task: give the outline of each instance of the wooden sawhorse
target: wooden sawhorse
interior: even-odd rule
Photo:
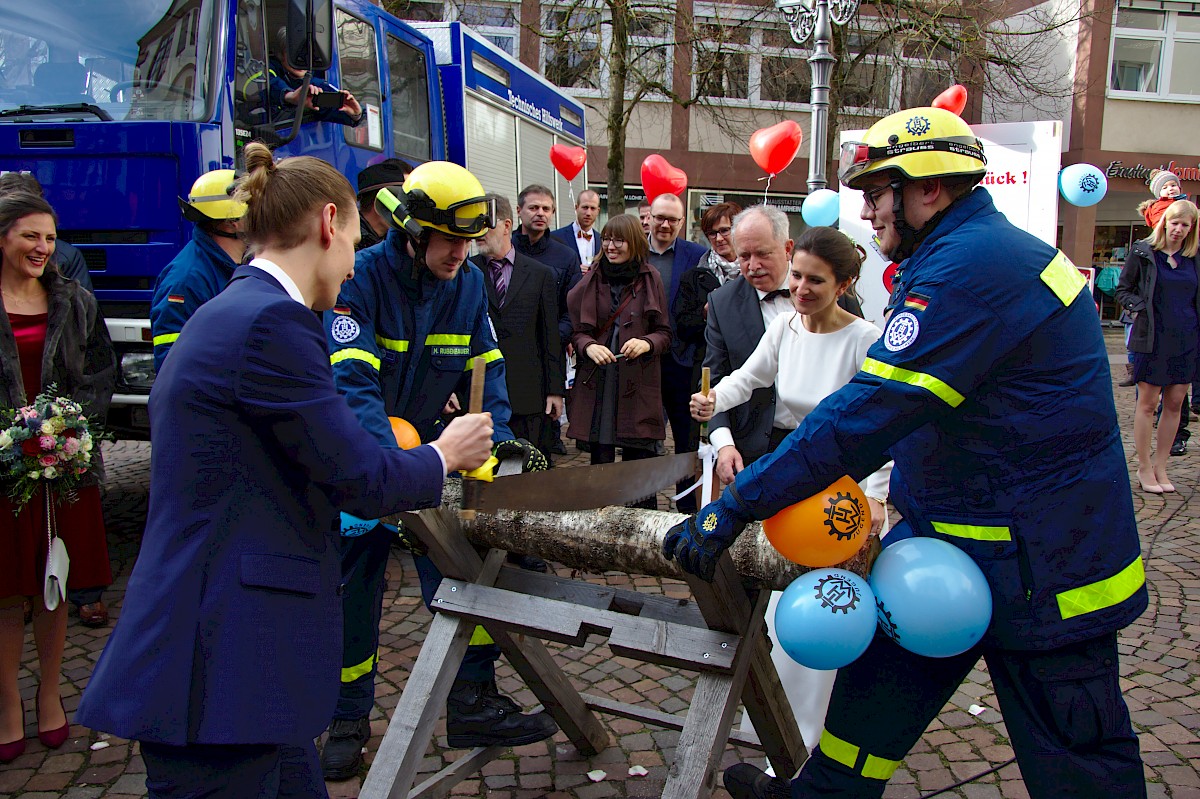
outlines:
[[[434,599],[434,619],[360,793],[360,799],[427,799],[447,796],[453,786],[505,751],[501,746],[477,749],[413,787],[475,625],[483,626],[573,744],[584,755],[597,754],[610,740],[594,711],[682,731],[662,795],[670,799],[708,798],[715,784],[717,767],[728,740],[765,751],[779,774],[792,774],[808,754],[772,661],[763,619],[770,591],[748,592],[728,556],[722,557],[712,584],[687,576],[694,603],[505,567],[505,551],[492,548],[482,557],[468,541],[455,512],[442,508],[401,515],[406,526],[428,547],[430,556],[445,577]],[[684,716],[580,693],[554,661],[542,640],[579,645],[592,633],[607,635],[611,650],[620,656],[700,672],[691,706]],[[729,734],[738,702],[744,703],[758,735]]]

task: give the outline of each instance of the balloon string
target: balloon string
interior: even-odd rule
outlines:
[[[568,184],[570,203],[573,208],[575,204],[573,192],[573,183],[569,181]]]
[[[764,189],[764,204],[767,204],[770,185],[775,173],[770,173],[766,178],[766,185]]]

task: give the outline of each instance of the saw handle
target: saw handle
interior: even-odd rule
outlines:
[[[706,398],[710,390],[711,374],[710,367],[702,367],[700,391]],[[708,423],[703,421],[700,425],[700,436],[701,440],[707,442],[708,438]]]
[[[480,356],[473,359],[471,371],[471,379],[468,408],[468,413],[476,414],[482,413],[486,366],[486,360]],[[477,512],[475,507],[477,503],[473,498],[474,492],[467,487],[474,478],[464,475],[463,506],[459,514],[461,521],[469,523],[475,520]]]

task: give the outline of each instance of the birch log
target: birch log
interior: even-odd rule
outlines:
[[[505,511],[494,515],[480,512],[468,535],[474,544],[539,556],[574,568],[592,572],[615,571],[681,579],[683,574],[674,561],[662,557],[662,543],[669,529],[686,518],[683,514],[621,507],[608,507],[594,510],[562,512]],[[758,522],[748,526],[729,551],[735,566],[742,576],[762,586],[783,590],[799,575],[811,569],[784,559],[766,539]],[[866,576],[877,544],[873,542],[839,567]],[[461,486],[458,480],[447,480],[442,509],[457,513],[461,500]],[[401,514],[388,520],[394,523],[403,519]]]

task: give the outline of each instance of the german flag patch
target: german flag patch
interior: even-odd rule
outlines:
[[[168,302],[175,303],[185,303],[185,298],[183,295],[175,294],[170,294],[167,298]]]
[[[926,309],[929,303],[929,297],[915,292],[909,292],[906,296],[903,304],[905,308],[918,311],[922,311]]]
[[[351,313],[351,309],[346,306],[335,306],[332,310],[334,313],[342,315],[348,315]]]

